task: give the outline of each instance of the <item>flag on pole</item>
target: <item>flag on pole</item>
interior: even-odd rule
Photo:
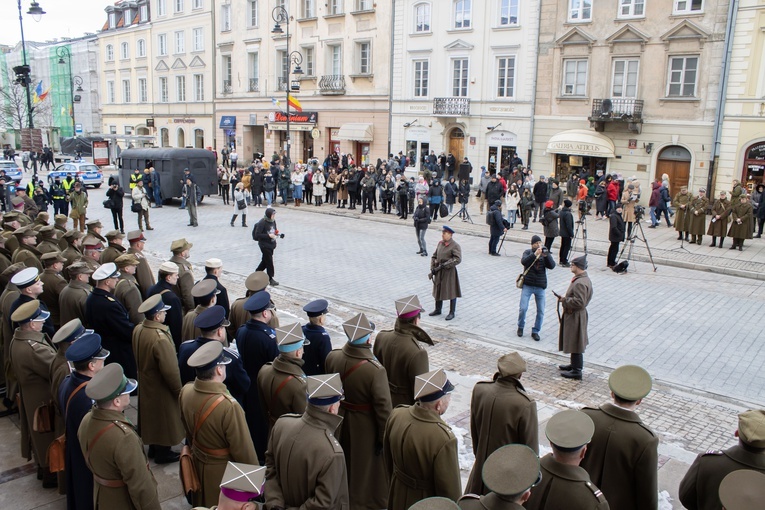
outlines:
[[[40,80],[34,90],[34,95],[33,100],[34,104],[37,104],[43,100],[39,97],[43,94],[42,85],[42,80]]]
[[[290,94],[288,96],[288,103],[294,110],[298,112],[302,112],[302,105],[297,98],[296,98]]]
[[[273,107],[281,109],[280,101],[274,97],[271,98]]]

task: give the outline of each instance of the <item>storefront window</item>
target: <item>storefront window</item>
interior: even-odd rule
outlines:
[[[743,176],[742,181],[746,183],[747,188],[751,191],[758,184],[765,182],[765,143],[758,143],[750,147],[746,153],[746,158],[744,162]]]
[[[409,160],[408,167],[416,167],[416,163],[417,145],[419,143],[415,140],[407,140],[406,145],[406,154]]]
[[[566,182],[574,172],[582,178],[591,176],[595,177],[598,170],[602,170],[605,175],[606,172],[607,158],[603,158],[587,156],[556,154],[556,166],[555,177],[562,183]]]

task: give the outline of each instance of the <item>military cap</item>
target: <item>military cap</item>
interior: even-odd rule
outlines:
[[[54,226],[52,225],[46,225],[41,227],[38,231],[41,235],[42,237],[47,238],[52,238],[56,236],[56,230]]]
[[[588,262],[586,256],[581,256],[575,258],[571,260],[571,264],[585,271],[588,267]]]
[[[82,324],[80,318],[76,318],[69,321],[61,327],[55,334],[52,339],[53,344],[58,344],[64,342],[73,342],[86,333],[93,333],[93,329],[86,329]]]
[[[250,274],[247,278],[245,282],[245,286],[248,291],[253,292],[258,292],[264,290],[268,286],[270,279],[265,271],[258,271]]]
[[[185,238],[182,238],[177,240],[172,241],[170,249],[172,253],[180,252],[193,247],[193,243],[189,243]]]
[[[93,359],[106,359],[111,352],[102,348],[100,335],[93,333],[91,329],[90,333],[86,333],[76,339],[65,352],[66,360],[72,362],[76,362],[87,361]]]
[[[103,227],[99,219],[93,219],[92,220],[88,220],[85,224],[88,229],[95,228],[99,228]]]
[[[564,451],[573,451],[577,450],[590,442],[594,433],[594,424],[591,418],[586,414],[581,411],[575,410],[564,410],[552,416],[548,422],[546,428],[546,435],[549,441],[555,446]]]
[[[304,338],[302,329],[299,323],[294,323],[281,326],[275,330],[277,337],[277,347],[280,352],[292,352],[301,348],[305,345],[310,345],[310,341]]]
[[[221,493],[227,498],[237,502],[248,502],[258,498],[262,494],[265,478],[266,467],[239,463],[229,461],[224,472],[221,485],[220,484]]]
[[[63,256],[62,256],[61,252],[56,251],[54,252],[50,252],[43,254],[40,258],[42,262],[49,262],[52,264],[56,262],[65,262],[68,260]]]
[[[4,278],[8,281],[17,273],[27,267],[23,262],[18,262],[13,264],[12,264],[5,269],[1,274],[0,272],[0,277]]]
[[[31,268],[26,268],[14,274],[10,281],[18,288],[21,289],[26,288],[35,284],[40,280],[40,276],[38,270],[33,267],[29,267]]]
[[[110,240],[121,238],[119,239],[126,237],[123,233],[118,230],[112,230],[108,232],[103,236],[107,239]]]
[[[179,267],[176,263],[168,261],[164,262],[160,265],[159,270],[160,271],[167,273],[179,273]]]
[[[419,314],[424,310],[421,305],[417,295],[412,295],[395,301],[395,305],[398,317],[403,318],[409,318],[417,316]]]
[[[13,231],[13,235],[20,237],[29,237],[36,236],[36,233],[30,224],[19,228]]]
[[[328,301],[324,299],[319,299],[310,302],[303,307],[303,311],[307,314],[308,317],[317,317],[326,314],[328,306]]]
[[[66,215],[62,214],[56,214],[54,217],[54,223],[57,225],[64,225],[68,222],[68,218]]]
[[[87,233],[85,237],[82,244],[84,249],[88,250],[92,250],[103,251],[104,247],[100,240],[96,237]]]
[[[254,314],[260,313],[265,310],[271,307],[271,303],[270,294],[266,291],[263,290],[256,292],[246,300],[243,306],[244,310]]]
[[[127,238],[129,242],[145,241],[146,239],[143,234],[140,230],[135,230],[133,231],[129,231],[127,234]]]
[[[71,229],[73,230],[69,230],[62,236],[66,239],[79,239],[85,236],[86,235],[82,232],[76,229]]]
[[[431,497],[419,501],[409,507],[409,510],[459,510],[460,508],[455,502],[450,499],[443,497]]]
[[[539,457],[532,449],[523,444],[510,444],[501,447],[493,452],[486,460],[482,469],[482,478],[484,483],[490,491],[502,496],[515,496],[523,493],[541,481],[541,475]]]
[[[649,394],[652,388],[652,381],[651,377],[645,369],[635,365],[624,365],[614,370],[609,378],[609,386],[612,392],[618,397],[623,400],[634,402],[643,398]]]
[[[356,344],[364,343],[375,329],[375,325],[369,321],[365,314],[360,313],[355,316],[343,324],[343,328],[349,343]]]
[[[749,469],[742,469],[731,472],[724,477],[719,487],[719,498],[725,510],[751,510],[762,507],[765,500],[765,474]]]
[[[414,399],[426,402],[431,402],[437,400],[454,390],[454,385],[449,381],[445,372],[442,368],[419,375],[415,377],[414,392]]]
[[[190,356],[187,363],[191,367],[203,371],[208,370],[217,365],[224,365],[229,364],[232,360],[225,352],[221,343],[216,341],[211,341],[205,343]]]
[[[98,267],[94,272],[92,277],[94,281],[100,281],[105,280],[109,278],[118,278],[120,275],[117,266],[114,262],[109,262]]]
[[[497,364],[499,373],[502,377],[517,376],[527,371],[527,363],[518,352],[511,352],[500,357]]]
[[[448,232],[452,234],[456,233],[455,232],[451,227],[447,225],[443,225],[442,227],[442,231]]]
[[[85,262],[81,261],[76,261],[67,267],[67,270],[70,275],[85,274],[90,274],[95,271],[89,267]]]
[[[11,198],[11,203],[13,207],[17,207],[22,206],[24,203],[24,199],[18,196],[15,196]],[[25,190],[21,188],[17,188],[18,191],[25,191]]]
[[[51,315],[48,311],[40,308],[40,300],[32,300],[22,304],[15,310],[11,316],[11,321],[20,324],[24,324],[31,321],[40,322],[45,321]]]
[[[191,295],[196,298],[205,298],[210,297],[214,294],[219,294],[220,292],[217,288],[217,282],[212,279],[202,279],[192,287]]]
[[[141,303],[137,310],[138,312],[143,314],[147,316],[152,316],[161,311],[169,310],[172,306],[167,305],[163,302],[161,294],[156,294],[151,296]]]
[[[109,401],[121,395],[130,393],[136,389],[138,385],[136,380],[125,377],[123,367],[118,363],[111,363],[98,372],[88,383],[85,388],[86,395],[97,402]]]
[[[11,211],[6,213],[3,216],[3,221],[5,222],[9,222],[14,221],[19,219],[19,213],[15,211]]]
[[[209,331],[214,330],[220,327],[226,327],[230,325],[230,321],[226,320],[225,310],[221,305],[216,305],[208,308],[201,312],[194,320],[194,326],[203,331]]]
[[[314,405],[321,406],[330,405],[343,399],[343,389],[340,374],[336,373],[324,374],[306,377],[307,398],[309,403]]]
[[[128,266],[137,266],[140,264],[140,260],[133,254],[129,253],[124,253],[118,257],[113,261],[120,269],[124,268]]]
[[[755,448],[765,448],[765,410],[750,410],[743,413],[739,414],[738,425],[738,436],[743,442]]]
[[[206,268],[215,269],[220,268],[224,265],[223,264],[222,260],[218,258],[210,258],[205,261],[205,266]]]

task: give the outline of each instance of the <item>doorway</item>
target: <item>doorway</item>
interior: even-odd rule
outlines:
[[[758,184],[765,183],[765,142],[760,142],[750,146],[746,151],[741,180],[749,191],[753,191]]]
[[[177,142],[176,147],[180,148],[184,148],[185,146],[185,132],[183,128],[178,128],[177,133]]]
[[[689,182],[691,161],[691,153],[686,149],[679,146],[671,146],[662,150],[658,157],[655,176],[656,180],[661,181],[663,174],[667,174],[669,178],[669,192],[671,197],[678,193],[683,186],[688,186]]]
[[[451,130],[449,137],[449,151],[454,157],[458,164],[462,162],[464,154],[464,144],[465,134],[460,128],[456,127]]]

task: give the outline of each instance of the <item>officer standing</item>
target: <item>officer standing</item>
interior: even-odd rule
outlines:
[[[305,362],[303,370],[306,375],[317,375],[327,373],[325,369],[325,364],[327,356],[333,348],[329,334],[324,327],[328,306],[327,300],[319,299],[310,302],[303,307],[303,311],[308,315],[309,322],[302,327],[304,337],[309,341],[304,350],[303,358]]]
[[[570,364],[559,366],[561,371],[560,375],[565,378],[577,380],[582,380],[584,353],[589,342],[588,331],[588,316],[587,307],[592,298],[593,292],[592,283],[586,271],[588,265],[586,255],[571,260],[570,270],[574,275],[564,297],[556,294],[559,304],[563,309],[563,313],[560,317],[559,338],[559,350],[570,354]]]
[[[433,341],[427,333],[419,326],[422,309],[419,299],[415,294],[395,301],[397,319],[393,330],[382,331],[377,335],[373,348],[374,355],[386,369],[388,377],[392,403],[393,408],[403,404],[410,405],[414,404],[414,383],[417,375],[428,372],[429,366],[428,353],[421,344],[433,345]]]
[[[63,267],[63,263],[67,260],[57,251],[43,254],[41,258],[45,268],[39,279],[43,282],[43,291],[38,298],[44,303],[51,314],[51,321],[55,329],[61,325],[60,317],[59,297],[63,288],[67,286],[67,281],[61,274]]]
[[[228,391],[223,382],[226,378],[226,366],[232,361],[220,342],[206,342],[188,360],[196,375],[194,382],[183,387],[179,399],[182,423],[186,432],[187,443],[191,446],[196,470],[202,486],[200,492],[193,495],[193,505],[213,506],[218,499],[219,490],[227,462],[232,461],[253,464],[258,462],[251,439],[247,431],[247,425],[244,413],[241,407]]]
[[[59,244],[60,247],[64,243],[62,254],[66,259],[64,275],[67,279],[71,279],[71,275],[69,272],[69,267],[74,263],[81,260],[83,255],[81,250],[84,234],[77,230],[68,230],[63,236]]]
[[[217,290],[215,281],[202,279],[192,288],[191,293],[196,305],[195,308],[187,312],[183,317],[182,330],[182,338],[184,341],[198,337],[202,332],[194,326],[194,322],[197,316],[205,310],[217,304],[217,294],[221,291]]]
[[[100,258],[101,263],[113,262],[122,254],[126,253],[126,249],[122,243],[125,235],[118,230],[113,230],[106,233],[105,237],[108,242],[108,245],[102,253]]]
[[[241,326],[245,324],[250,318],[250,312],[246,311],[243,307],[248,298],[258,292],[263,291],[269,286],[269,278],[266,272],[261,271],[257,271],[252,273],[246,278],[245,283],[246,292],[244,297],[238,298],[232,303],[230,313],[228,317],[231,324],[229,328],[229,337],[233,338]],[[273,301],[271,301],[270,318],[267,324],[272,328],[276,329],[279,325],[279,321]]]
[[[614,370],[608,379],[613,403],[602,404],[598,409],[586,408],[582,411],[594,421],[595,431],[581,465],[588,473],[591,479],[603,492],[610,505],[621,510],[656,510],[658,506],[658,437],[640,419],[636,411],[637,407],[650,392],[652,387],[651,377],[643,368],[632,365],[625,365]]]
[[[266,455],[266,474],[265,491],[267,508],[319,508],[329,510],[339,510],[350,508],[346,465],[343,450],[334,435],[343,420],[337,415],[343,395],[343,390],[339,373],[307,377],[306,387],[308,404],[303,415],[288,414],[277,420],[273,427]]]
[[[143,300],[142,295],[135,278],[135,273],[140,262],[134,255],[125,253],[117,257],[114,262],[118,267],[120,275],[115,287],[114,292],[115,298],[127,309],[131,324],[139,324],[143,319],[143,315],[138,310]]]
[[[98,372],[86,385],[85,392],[96,404],[83,419],[78,432],[79,441],[86,464],[92,473],[95,484],[93,495],[94,507],[115,510],[131,510],[135,508],[154,510],[160,510],[157,491],[157,483],[150,469],[144,451],[144,444],[129,419],[124,415],[124,411],[130,404],[130,393],[136,390],[138,383],[134,380],[126,377],[119,363],[111,363]]]
[[[515,443],[528,446],[536,454],[538,450],[538,422],[536,402],[528,395],[520,381],[522,374],[527,370],[527,363],[516,351],[500,357],[497,364],[498,370],[491,382],[479,382],[474,386],[470,408],[470,427],[475,461],[464,492],[479,495],[487,494],[489,489],[482,483],[482,474],[485,470],[484,463],[491,453],[504,445]]]
[[[344,420],[339,439],[345,453],[350,493],[350,504],[352,508],[378,509],[387,507],[387,474],[382,455],[385,426],[391,411],[391,399],[386,370],[375,358],[372,352],[371,335],[374,331],[374,326],[362,312],[342,324],[348,341],[341,349],[330,352],[326,362],[326,371],[339,374],[344,386],[345,399],[341,401],[339,414]]]
[[[19,290],[19,296],[11,305],[8,316],[12,315],[15,310],[21,305],[27,302],[38,299],[44,290],[44,285],[36,268],[28,267],[16,273],[11,279],[11,283]],[[51,338],[55,332],[55,329],[49,314],[43,327],[43,332]],[[40,306],[44,311],[48,312],[46,304],[40,301]]]
[[[547,423],[546,434],[553,452],[540,459],[542,479],[525,504],[526,510],[556,510],[564,508],[568,510],[609,510],[609,505],[602,493],[591,481],[586,471],[579,465],[585,455],[589,443],[594,432],[594,425],[590,417],[580,411],[572,410],[565,410],[554,415]]]
[[[149,444],[149,458],[153,457],[157,464],[164,464],[178,461],[179,455],[171,450],[171,446],[179,444],[184,436],[184,432],[177,403],[181,388],[181,380],[175,351],[168,327],[163,324],[168,306],[164,303],[159,295],[152,295],[138,307],[138,312],[144,315],[145,319],[135,327],[132,337],[132,345],[138,371],[138,379],[141,384],[138,397],[138,426],[143,440]]]
[[[456,266],[460,264],[462,258],[460,245],[453,238],[454,230],[447,225],[442,225],[442,239],[438,244],[431,258],[429,278],[431,277],[433,284],[433,296],[435,300],[435,309],[428,316],[437,316],[441,314],[443,301],[448,300],[450,304],[449,314],[444,318],[448,321],[454,318],[456,310],[456,301],[461,295],[460,283]]]
[[[83,262],[78,261],[69,266],[69,271],[70,281],[62,290],[59,296],[60,319],[61,323],[66,323],[75,318],[79,319],[84,323],[86,323],[85,311],[87,299],[92,292],[93,288],[89,283],[90,276],[93,272],[88,265]]]
[[[169,327],[177,351],[183,341],[182,334],[183,310],[181,299],[172,289],[178,280],[179,268],[177,264],[170,262],[163,262],[160,266],[158,272],[158,282],[146,291],[147,296],[151,296],[157,294],[161,295],[164,303],[171,307],[169,311],[165,322]],[[194,379],[191,375],[189,380]]]
[[[262,466],[238,463],[228,461],[220,487],[220,494],[217,507],[213,506],[211,510],[258,510],[261,506],[255,501],[260,501],[262,497],[265,479],[266,468]]]
[[[12,263],[22,262],[28,267],[35,267],[39,272],[44,271],[40,260],[41,254],[35,247],[37,240],[37,234],[31,226],[25,226],[13,231],[13,235],[17,238],[19,246],[13,254]]]
[[[448,409],[453,387],[442,368],[417,376],[415,382],[415,404],[411,406],[400,406],[393,410],[387,423],[384,440],[384,458],[390,481],[390,485],[387,508],[391,510],[405,510],[421,499],[434,496],[443,496],[457,502],[461,494],[461,484],[457,450],[457,441],[449,425],[440,418]]]
[[[719,497],[724,510],[748,510],[759,507],[765,499],[765,475],[751,470],[740,470],[731,473],[724,478],[720,486]]]
[[[179,269],[178,283],[174,286],[173,290],[181,300],[183,305],[183,314],[194,308],[194,302],[191,290],[194,285],[194,279],[192,265],[188,261],[193,243],[188,242],[185,238],[172,241],[170,250],[174,255],[170,258],[170,262],[177,264]]]
[[[146,239],[140,230],[129,231],[127,235],[129,246],[127,253],[135,255],[139,259],[139,263],[135,276],[139,287],[144,298],[149,296],[148,291],[156,282],[150,266],[143,252]]]
[[[227,289],[219,282],[219,277],[222,273],[223,261],[218,258],[211,258],[205,261],[205,270],[206,274],[204,279],[209,279],[215,281],[218,291],[219,291],[216,299],[216,303],[224,308],[226,315],[230,321],[230,304]]]
[[[51,225],[40,227],[37,234],[40,238],[40,241],[36,247],[41,254],[44,254],[52,252],[61,252],[61,250],[55,228]],[[38,217],[40,217],[41,213]]]

